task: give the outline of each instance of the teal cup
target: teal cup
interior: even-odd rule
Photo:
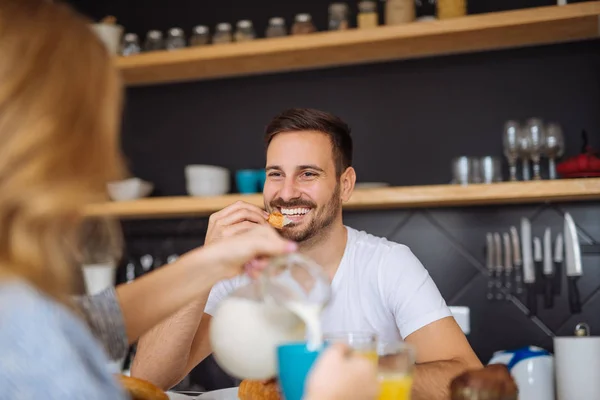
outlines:
[[[324,347],[317,350],[312,350],[308,349],[306,342],[297,342],[293,343],[288,343],[278,346],[277,351],[277,357],[279,384],[285,400],[302,400],[308,375],[313,365],[324,349]]]

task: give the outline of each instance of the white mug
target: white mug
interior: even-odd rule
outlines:
[[[83,272],[86,289],[88,295],[94,295],[106,289],[115,285],[115,275],[116,265],[112,263],[107,263],[103,264],[91,264],[83,265]]]
[[[600,337],[579,337],[571,336],[569,337],[555,337],[554,342],[556,367],[557,400],[600,399]]]

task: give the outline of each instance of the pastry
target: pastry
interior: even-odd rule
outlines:
[[[119,375],[119,379],[121,384],[129,394],[132,400],[170,400],[166,393],[151,383],[144,380],[123,375]]]
[[[241,400],[282,400],[278,384],[274,379],[266,382],[255,380],[243,380],[240,385],[238,391],[238,398]]]
[[[450,387],[452,400],[470,400],[474,399],[481,400],[517,400],[518,396],[518,389],[516,384],[505,365],[501,364],[489,365],[484,368],[478,370],[468,371],[455,378],[451,383]]]
[[[278,212],[274,212],[269,215],[269,216],[267,221],[275,228],[277,229],[281,229],[285,226],[292,222],[289,218]]]

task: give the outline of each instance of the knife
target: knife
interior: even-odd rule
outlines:
[[[543,256],[543,264],[544,286],[544,307],[548,309],[553,307],[554,291],[553,287],[554,275],[554,266],[552,256],[552,244],[551,229],[547,227],[544,233]]]
[[[529,315],[534,317],[537,313],[537,303],[535,281],[535,269],[532,254],[531,223],[527,218],[522,218],[521,223],[521,237],[523,269],[523,281],[527,290],[527,306],[529,310]]]
[[[512,262],[511,245],[510,237],[508,233],[503,233],[504,257],[504,275],[505,273],[504,285],[506,293],[506,301],[510,299],[512,292],[512,274],[513,266]]]
[[[494,252],[493,233],[486,233],[486,264],[488,272],[488,284],[487,297],[488,301],[492,301],[495,297],[493,292],[495,287],[494,278],[494,270],[495,272],[494,263]]]
[[[502,250],[501,237],[499,233],[494,233],[494,238],[495,264],[496,276],[495,280],[496,292],[496,300],[501,300],[504,298],[502,290],[503,267],[502,260]]]
[[[515,292],[518,296],[523,293],[522,282],[522,263],[520,247],[520,242],[516,226],[512,226],[510,229],[512,245],[513,254],[513,258],[515,281]]]
[[[581,302],[577,282],[582,275],[581,254],[576,228],[573,220],[569,213],[565,213],[564,230],[565,252],[565,268],[568,281],[568,293],[570,309],[572,313],[581,313]]]
[[[536,292],[542,296],[544,292],[543,279],[543,260],[542,243],[539,237],[533,237],[534,260],[536,281]]]
[[[564,249],[563,238],[562,233],[559,233],[556,238],[554,252],[554,285],[553,287],[555,296],[560,296],[561,292],[563,275],[562,276],[563,266],[563,255]]]

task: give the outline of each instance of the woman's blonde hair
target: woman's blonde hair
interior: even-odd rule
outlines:
[[[104,200],[107,181],[119,178],[123,172],[118,133],[120,121],[122,90],[119,76],[106,49],[91,30],[87,21],[65,5],[42,0],[0,0],[0,275],[24,279],[49,295],[61,299],[72,290],[74,283],[74,252],[82,219],[81,211],[87,203]]]

